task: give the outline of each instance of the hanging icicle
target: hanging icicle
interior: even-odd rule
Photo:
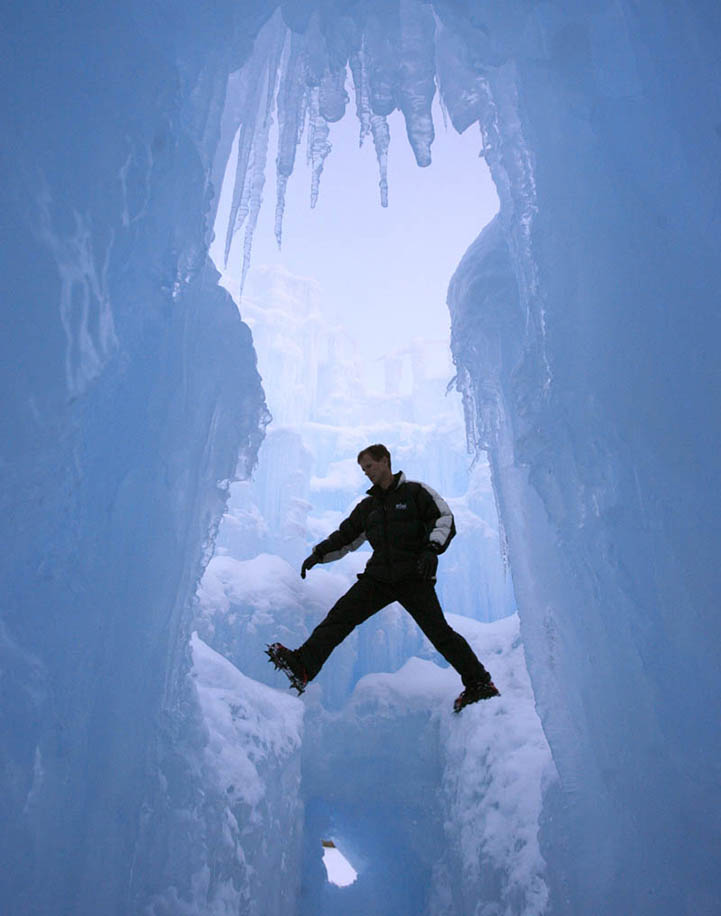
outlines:
[[[250,213],[252,217],[244,241],[244,250],[250,251],[253,231],[256,223],[262,197],[258,190],[259,180],[262,193],[267,155],[268,141],[281,58],[285,37],[285,28],[277,16],[261,33],[255,50],[248,64],[243,84],[244,92],[233,195],[226,234],[224,259],[226,267],[235,233],[241,229]],[[248,268],[244,254],[243,277]]]
[[[329,128],[327,123],[320,113],[320,87],[315,87],[310,91],[309,110],[308,159],[312,169],[310,206],[314,208],[317,202],[319,190],[320,178],[325,160],[331,151],[332,146],[328,140]]]
[[[282,227],[285,204],[285,192],[288,179],[293,171],[297,147],[302,137],[305,119],[307,102],[306,98],[305,63],[303,52],[303,37],[291,32],[288,52],[281,77],[277,100],[279,137],[276,163],[277,181],[277,197],[275,217],[275,235],[279,248],[282,240]]]
[[[390,133],[385,116],[374,114],[371,107],[365,41],[362,41],[360,49],[350,57],[350,67],[353,79],[356,101],[356,113],[360,124],[359,144],[361,148],[365,138],[368,134],[372,134],[374,145],[379,166],[379,177],[380,199],[382,207],[388,207],[388,187],[387,172],[388,150],[390,139]]]
[[[364,49],[362,45],[358,52],[352,55],[350,59],[350,66],[354,87],[356,103],[356,114],[360,125],[359,140],[359,147],[363,146],[364,139],[371,131],[371,111]]]
[[[388,116],[399,108],[403,113],[410,142],[419,166],[429,165],[434,132],[431,110],[436,90],[436,20],[429,4],[415,0],[400,0],[387,15],[380,10],[346,11],[336,23],[320,12],[293,22],[296,32],[289,29],[278,11],[258,33],[253,51],[240,77],[234,77],[233,119],[239,124],[234,186],[225,239],[225,260],[227,264],[234,235],[244,226],[242,282],[249,268],[252,245],[265,186],[265,173],[273,111],[277,109],[278,141],[276,161],[277,186],[274,231],[277,242],[281,246],[287,184],[295,166],[297,151],[308,119],[307,154],[311,169],[310,204],[316,206],[324,164],[331,150],[328,125],[343,118],[349,99],[346,89],[347,72],[350,67],[355,96],[355,109],[359,124],[359,146],[371,134],[378,163],[381,206],[388,207],[388,154],[390,139]],[[454,97],[449,116],[457,129]],[[464,114],[464,120],[478,116],[475,109]]]
[[[380,174],[379,183],[381,204],[384,208],[388,206],[388,181],[387,177],[388,149],[390,141],[390,132],[386,118],[379,115],[371,115],[371,128]]]
[[[401,20],[400,39],[400,53],[398,71],[398,104],[405,118],[408,138],[418,165],[424,167],[431,164],[431,147],[434,137],[434,130],[431,110],[435,91],[435,22],[432,10],[427,6],[414,0],[401,0],[400,7]]]

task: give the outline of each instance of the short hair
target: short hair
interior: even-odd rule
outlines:
[[[385,445],[381,444],[373,444],[363,449],[358,453],[357,462],[360,463],[363,456],[369,453],[375,461],[379,461],[383,458],[387,458],[389,466],[391,466],[391,454]]]

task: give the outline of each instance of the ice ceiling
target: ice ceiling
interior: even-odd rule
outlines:
[[[237,138],[234,190],[225,239],[226,264],[234,234],[245,227],[242,280],[249,267],[253,235],[263,197],[270,131],[275,116],[278,124],[278,150],[275,164],[276,180],[275,235],[280,245],[287,183],[293,171],[298,148],[305,138],[305,153],[312,168],[310,207],[316,205],[324,163],[331,150],[328,125],[341,119],[351,103],[359,124],[359,144],[371,137],[378,161],[381,206],[388,206],[387,156],[390,139],[388,115],[400,109],[406,122],[407,137],[419,167],[429,167],[434,133],[432,107],[438,92],[444,112],[459,133],[479,121],[483,148],[490,148],[493,126],[486,80],[464,64],[464,49],[437,17],[431,5],[412,1],[400,3],[388,19],[386,9],[349,10],[339,15],[316,11],[301,17],[283,17],[279,11],[263,26],[245,65],[229,77],[219,149],[220,164],[229,153],[229,139]],[[354,99],[348,97],[349,75]],[[287,20],[303,31],[290,29]]]

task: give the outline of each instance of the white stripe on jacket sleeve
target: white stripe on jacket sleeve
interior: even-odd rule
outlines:
[[[359,548],[365,541],[366,537],[365,533],[362,533],[350,543],[337,550],[327,553],[320,559],[319,563],[327,563],[332,562]]]
[[[452,531],[454,522],[452,513],[448,504],[438,493],[425,483],[420,482],[420,484],[429,494],[433,499],[436,506],[440,513],[439,517],[429,535],[429,541],[437,544],[441,547],[446,547]]]

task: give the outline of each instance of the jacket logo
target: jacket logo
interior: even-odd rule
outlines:
[[[397,509],[407,509],[407,504],[405,503],[397,503],[395,507]]]

